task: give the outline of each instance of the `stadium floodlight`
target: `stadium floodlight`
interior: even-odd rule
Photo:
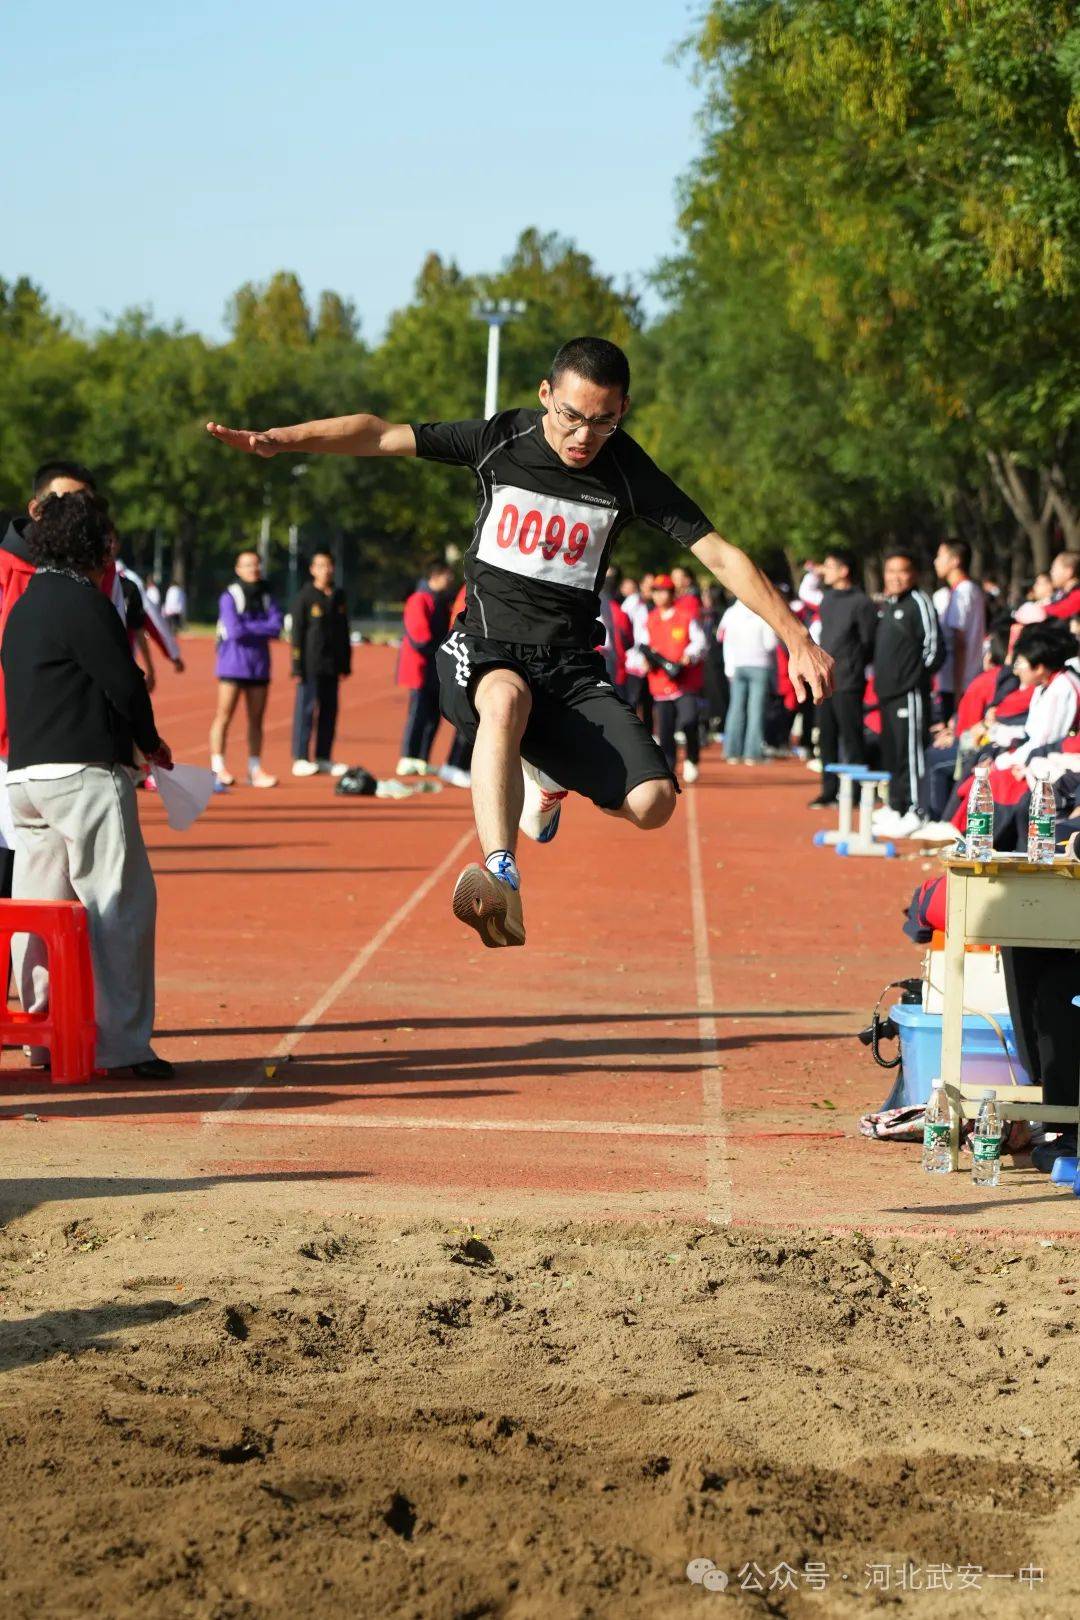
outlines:
[[[474,318],[484,321],[488,326],[488,342],[484,416],[489,419],[497,410],[498,380],[500,352],[500,336],[502,326],[524,314],[527,306],[524,301],[505,298],[475,303],[472,311]]]

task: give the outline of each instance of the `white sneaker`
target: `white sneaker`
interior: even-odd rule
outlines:
[[[413,792],[412,788],[394,778],[377,781],[375,797],[380,798],[392,798],[397,799],[411,796]]]
[[[471,774],[463,769],[445,764],[439,769],[438,774],[442,781],[458,788],[468,790],[471,786]]]
[[[428,767],[425,761],[419,759],[403,756],[398,762],[395,773],[399,776],[420,775],[427,775]]]
[[[306,759],[295,759],[292,764],[291,773],[294,777],[309,777],[318,773],[318,765]]]
[[[899,817],[891,829],[891,837],[910,838],[925,825],[917,809],[912,809],[904,815]]]
[[[958,841],[961,836],[957,829],[949,823],[935,821],[927,823],[912,835],[915,840],[929,844],[944,844]]]
[[[333,762],[327,759],[317,759],[315,768],[319,774],[328,774],[335,778],[340,778],[346,774],[348,767],[344,762]]]
[[[683,781],[687,784],[693,784],[699,779],[699,768],[697,764],[689,760],[685,760],[683,767]]]
[[[549,843],[557,833],[563,800],[568,796],[568,790],[564,789],[551,778],[523,759],[521,763],[524,783],[524,803],[519,825],[521,831],[539,843]]]

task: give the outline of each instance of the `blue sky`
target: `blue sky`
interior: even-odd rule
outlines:
[[[366,336],[377,337],[390,311],[407,300],[424,254],[435,249],[470,271],[494,269],[528,224],[570,236],[610,275],[640,279],[675,242],[676,183],[697,150],[696,95],[686,64],[671,64],[671,49],[690,32],[701,5],[683,0],[589,0],[552,6],[413,0],[408,4],[311,0],[288,6],[277,0],[189,0],[176,11],[130,0],[5,2],[0,10],[5,82],[5,161],[0,167],[1,275],[30,274],[59,305],[91,324],[136,303],[216,337],[226,300],[239,284],[285,267],[298,272],[310,296],[330,286],[356,301]]]

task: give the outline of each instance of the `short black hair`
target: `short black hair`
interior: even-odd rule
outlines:
[[[625,398],[630,391],[630,369],[627,357],[618,346],[605,339],[591,336],[572,338],[560,347],[553,359],[548,378],[549,384],[554,385],[564,373],[570,372],[600,387],[618,387]]]
[[[1042,666],[1055,671],[1063,669],[1070,658],[1075,657],[1077,650],[1077,641],[1065,628],[1046,623],[1028,625],[1022,630],[1013,647],[1013,660],[1022,655],[1032,666]]]
[[[67,568],[87,573],[102,566],[108,557],[111,543],[111,531],[107,516],[97,498],[89,490],[65,494],[51,494],[43,500],[39,515],[27,534],[27,545],[35,567]]]
[[[953,558],[956,565],[966,573],[970,573],[972,561],[972,549],[969,543],[962,539],[954,537],[947,537],[941,543]]]
[[[886,562],[890,560],[902,560],[908,563],[917,573],[921,572],[921,564],[911,550],[902,546],[895,546],[885,549],[883,560]]]
[[[262,560],[257,546],[248,545],[242,547],[235,553],[234,560],[234,567],[239,562],[240,558],[246,555],[252,555]]]
[[[423,566],[423,577],[427,579],[439,572],[453,573],[453,566],[444,558],[437,555],[432,555],[425,560]]]
[[[56,478],[65,478],[83,483],[91,490],[96,492],[97,486],[95,478],[88,468],[74,460],[54,459],[43,462],[34,473],[32,488],[32,493],[36,498]]]
[[[1008,656],[1008,645],[1011,621],[1006,620],[1002,623],[992,626],[988,632],[985,641],[986,648],[993,664],[999,666],[1004,665]]]
[[[335,560],[333,552],[327,547],[323,546],[317,546],[311,552],[308,560],[309,566],[319,556],[325,557],[334,562]]]
[[[848,571],[849,577],[854,581],[858,574],[858,563],[854,553],[849,547],[839,545],[827,548],[824,554],[823,561],[830,559],[845,567]]]

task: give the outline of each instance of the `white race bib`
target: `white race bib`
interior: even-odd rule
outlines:
[[[569,585],[590,592],[595,589],[600,563],[616,514],[615,509],[539,494],[509,485],[493,487],[492,504],[482,527],[477,555],[480,560],[513,573],[541,581]]]

